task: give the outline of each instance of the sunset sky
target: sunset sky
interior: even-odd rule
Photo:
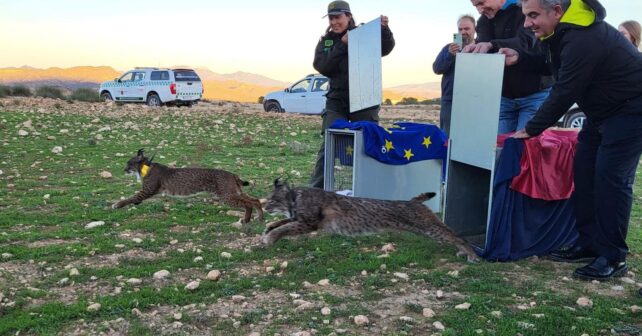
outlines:
[[[22,0],[18,1],[0,0],[0,67],[19,67],[25,65],[41,68],[89,65],[93,66],[106,65],[122,71],[135,66],[164,66],[187,65],[194,67],[206,67],[218,73],[242,71],[264,75],[274,79],[290,82],[315,71],[312,67],[314,47],[327,26],[327,19],[323,19],[329,1],[282,0],[278,1],[238,0],[234,1],[200,0],[167,1],[163,0],[113,0],[100,2],[83,0]],[[351,0],[350,5],[357,22],[368,22],[383,13],[390,18],[390,25],[398,45],[383,61],[383,87],[439,81],[439,77],[432,73],[432,62],[441,48],[452,39],[452,33],[456,32],[456,20],[462,14],[470,13],[478,16],[469,0],[436,1],[432,0]],[[607,21],[616,26],[622,21],[630,19],[642,21],[642,0],[605,0],[601,2],[607,9]]]

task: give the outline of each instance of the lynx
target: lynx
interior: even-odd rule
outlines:
[[[192,195],[201,192],[209,192],[214,194],[224,203],[234,207],[243,207],[245,211],[244,217],[240,222],[245,223],[250,221],[253,207],[257,209],[259,221],[263,219],[263,211],[259,200],[244,194],[241,189],[241,185],[248,185],[248,183],[241,180],[237,175],[223,170],[199,168],[172,168],[156,163],[144,156],[144,150],[142,149],[126,163],[125,172],[129,174],[134,174],[143,181],[141,191],[128,199],[122,200],[113,205],[112,208],[121,208],[130,204],[137,204],[159,193],[178,196]]]
[[[310,188],[291,188],[277,179],[274,183],[274,190],[268,200],[265,210],[271,213],[281,213],[289,218],[271,223],[267,227],[261,239],[266,245],[271,245],[283,237],[290,235],[299,235],[319,230],[334,234],[347,235],[371,234],[387,231],[406,231],[430,237],[439,241],[455,245],[459,250],[458,255],[465,254],[469,262],[474,262],[479,260],[472,247],[449,228],[427,207],[422,203],[434,197],[436,193],[423,193],[408,201],[401,201],[379,200],[344,196],[318,189]]]

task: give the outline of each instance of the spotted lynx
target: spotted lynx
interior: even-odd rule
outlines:
[[[335,234],[346,235],[372,234],[387,231],[406,231],[430,237],[439,241],[455,245],[459,250],[458,255],[465,254],[470,262],[477,261],[478,257],[470,245],[457,235],[449,228],[428,208],[422,203],[435,196],[435,192],[421,194],[409,201],[395,201],[368,199],[344,196],[318,189],[310,188],[292,188],[276,179],[274,183],[274,190],[267,202],[266,212],[283,214],[289,218],[268,224],[261,241],[269,246],[285,236],[298,235],[320,230]]]
[[[137,154],[126,163],[125,172],[129,174],[134,174],[143,179],[142,190],[130,198],[117,202],[111,208],[121,208],[130,204],[139,204],[144,200],[160,193],[178,196],[185,196],[203,192],[209,192],[217,196],[224,203],[234,207],[241,207],[246,210],[241,223],[246,223],[250,221],[253,207],[257,209],[259,221],[263,219],[263,211],[259,200],[244,194],[241,189],[241,185],[248,185],[248,183],[241,180],[237,175],[223,170],[198,168],[172,168],[153,162],[144,156],[144,152],[141,148]]]

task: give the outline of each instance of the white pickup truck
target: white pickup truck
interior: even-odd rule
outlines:
[[[104,100],[111,100],[119,102],[132,102],[145,103],[150,106],[160,106],[164,104],[180,106],[191,106],[199,101],[203,96],[204,90],[201,80],[194,70],[190,69],[136,68],[127,72],[120,77],[110,81],[102,83],[99,90],[100,97]]]
[[[284,90],[268,93],[264,99],[263,104],[265,112],[290,112],[308,114],[321,114],[325,106],[326,97],[329,87],[329,79],[323,75],[315,74],[311,74],[293,84]]]

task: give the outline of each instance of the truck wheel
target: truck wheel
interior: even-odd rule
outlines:
[[[265,107],[266,112],[273,112],[278,113],[283,112],[283,111],[279,103],[274,101],[270,101],[272,102],[268,102]]]
[[[148,106],[153,107],[157,107],[162,105],[162,103],[158,95],[154,93],[150,93],[147,98],[146,103]]]
[[[107,92],[103,92],[100,97],[102,101],[112,101],[113,99],[110,93],[106,91]]]
[[[568,112],[564,119],[564,124],[562,125],[566,128],[582,128],[584,122],[586,118],[585,114],[580,110],[579,109],[575,109],[569,112]]]

